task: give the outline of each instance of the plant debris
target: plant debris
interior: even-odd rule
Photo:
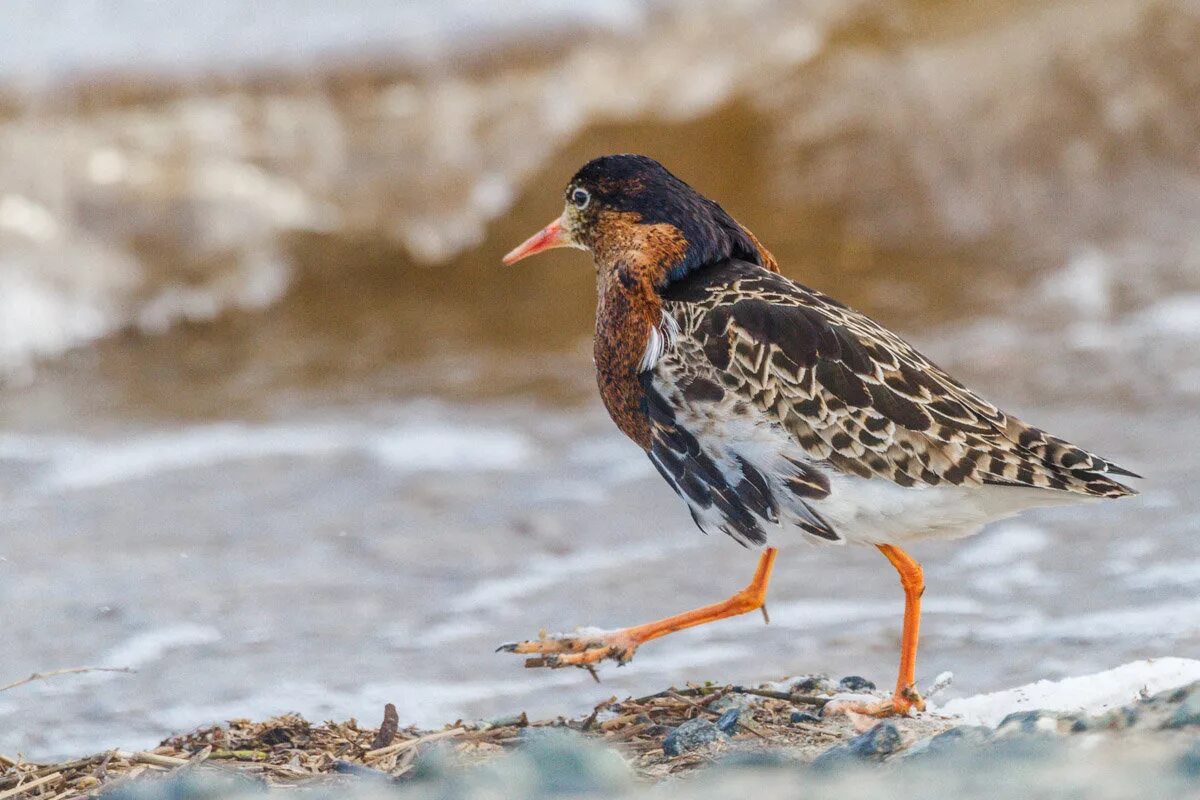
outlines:
[[[386,704],[380,728],[362,727],[357,721],[313,723],[297,715],[286,715],[259,722],[239,718],[169,738],[153,750],[138,752],[114,750],[58,764],[43,764],[0,755],[0,800],[30,797],[57,800],[93,796],[103,789],[143,776],[193,770],[217,770],[246,776],[273,787],[321,786],[365,776],[403,782],[432,747],[464,766],[486,761],[546,730],[570,731],[617,748],[640,777],[653,781],[706,764],[731,747],[780,751],[806,762],[831,746],[860,734],[861,723],[850,717],[829,715],[811,723],[812,713],[802,715],[806,722],[792,722],[798,712],[818,712],[830,697],[773,685],[758,688],[693,684],[638,698],[604,700],[585,717],[531,721],[523,714],[487,721],[456,721],[439,730],[401,728],[394,704]],[[663,739],[682,724],[700,719],[725,725],[732,735],[699,748],[667,756]],[[951,721],[926,716],[902,721],[914,736],[925,736],[951,726]]]

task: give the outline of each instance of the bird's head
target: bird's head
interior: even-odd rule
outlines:
[[[539,252],[558,247],[573,247],[590,251],[600,272],[615,272],[625,281],[644,281],[659,289],[704,266],[733,257],[774,268],[774,261],[747,230],[731,218],[720,206],[702,196],[652,158],[639,155],[622,154],[598,157],[584,165],[566,185],[564,210],[559,217],[506,255],[502,261],[508,266]]]

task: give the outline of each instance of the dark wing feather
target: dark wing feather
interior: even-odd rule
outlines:
[[[824,295],[749,263],[732,261],[714,265],[664,292],[665,308],[681,325],[678,358],[710,364],[713,379],[757,406],[791,433],[809,456],[851,474],[888,479],[902,485],[1008,485],[1053,489],[1106,498],[1136,493],[1110,475],[1137,477],[1133,473],[1004,413],[962,385],[889,330]]]
[[[698,527],[707,534],[709,525],[746,545],[762,545],[768,540],[762,521],[778,522],[778,507],[765,478],[748,464],[743,464],[741,478],[735,483],[721,470],[692,433],[676,421],[674,410],[669,403],[654,387],[650,373],[643,373],[643,406],[650,422],[651,442],[648,454],[652,463],[672,488],[685,500]]]

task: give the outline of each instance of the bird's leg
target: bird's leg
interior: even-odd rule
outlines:
[[[919,635],[920,617],[920,603],[924,588],[923,572],[919,563],[901,549],[891,545],[876,545],[898,572],[905,595],[905,607],[902,633],[900,667],[894,694],[890,700],[874,703],[862,704],[858,703],[838,704],[832,711],[849,711],[877,716],[905,715],[912,709],[923,711],[926,704],[915,688],[915,666]]]
[[[502,645],[499,650],[535,656],[526,660],[526,667],[586,666],[611,658],[621,664],[627,663],[641,644],[677,631],[763,608],[777,548],[769,547],[763,551],[752,579],[746,587],[723,601],[649,623],[612,631],[548,637]]]
[[[915,666],[919,635],[921,598],[925,589],[923,573],[920,564],[899,548],[889,545],[882,545],[878,548],[897,570],[905,595],[905,606],[902,635],[900,667],[892,703],[896,713],[905,714],[913,707],[922,712],[925,706],[924,701],[915,689]]]

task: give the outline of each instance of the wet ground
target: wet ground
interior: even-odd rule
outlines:
[[[703,537],[645,459],[604,417],[592,384],[589,337],[594,288],[584,255],[559,252],[504,271],[498,256],[557,213],[562,182],[586,157],[611,149],[650,152],[722,204],[774,249],[786,273],[868,311],[999,405],[1147,476],[1135,500],[1032,513],[966,542],[918,547],[928,578],[919,681],[953,669],[958,692],[973,693],[1159,655],[1195,656],[1200,647],[1200,547],[1195,492],[1200,446],[1200,241],[1183,221],[1200,203],[1188,104],[1197,91],[1167,30],[1200,30],[1200,21],[1171,2],[1134,12],[1117,3],[1074,33],[1078,47],[1055,50],[1067,5],[1036,13],[1017,3],[925,33],[919,25],[939,4],[914,3],[901,22],[870,12],[840,27],[817,13],[779,12],[777,30],[817,30],[816,41],[782,37],[763,50],[774,84],[734,62],[706,79],[714,94],[685,107],[657,108],[659,93],[604,103],[603,59],[645,43],[583,42],[558,60],[452,83],[382,76],[347,89],[190,90],[138,105],[17,115],[0,124],[11,153],[64,147],[87,179],[40,172],[15,156],[3,165],[14,192],[0,199],[0,333],[0,607],[6,608],[0,677],[81,664],[134,667],[137,673],[69,676],[0,693],[0,751],[46,756],[145,744],[203,722],[297,711],[312,719],[374,716],[391,701],[404,721],[431,725],[523,709],[543,717],[689,680],[754,681],[816,671],[892,679],[902,600],[893,572],[874,552],[783,543],[766,626],[752,614],[648,645],[628,667],[602,669],[599,687],[582,671],[532,672],[494,646],[538,631],[636,623],[723,597],[747,581],[755,556],[729,540]],[[583,73],[597,82],[572,116],[535,143],[524,115],[548,86]],[[663,40],[668,75],[710,39],[719,19]],[[873,77],[908,87],[894,110],[863,96]],[[429,132],[450,117],[475,132],[451,143]],[[1012,90],[1032,73],[1040,106],[1021,106]],[[895,116],[916,99],[941,103],[931,113]],[[426,217],[422,187],[443,186]],[[950,80],[964,62],[976,65],[973,79]],[[1009,109],[1009,127],[995,126],[994,108]]]

